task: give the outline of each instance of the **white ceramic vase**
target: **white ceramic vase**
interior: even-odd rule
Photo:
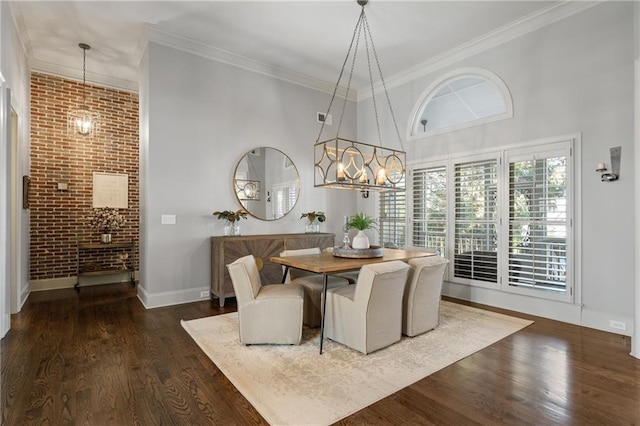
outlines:
[[[352,242],[352,248],[355,249],[368,249],[370,246],[369,240],[367,236],[363,230],[360,230],[353,239]]]

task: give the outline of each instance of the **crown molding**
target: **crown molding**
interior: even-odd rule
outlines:
[[[386,88],[388,89],[402,85],[483,52],[503,44],[584,11],[608,0],[584,1],[578,1],[567,0],[560,2],[554,3],[549,6],[508,24],[422,62],[390,77],[385,80]],[[371,91],[360,91],[357,101],[361,101],[371,97]],[[384,93],[383,83],[379,81],[373,85],[375,93]]]
[[[28,33],[25,25],[21,7],[18,1],[14,1],[7,2],[14,25],[16,29],[19,42],[22,48],[27,60],[27,64],[30,65],[30,61],[32,57],[32,47]]]
[[[289,70],[246,57],[227,50],[212,46],[178,35],[157,29],[152,26],[147,26],[147,37],[149,41],[229,65],[285,81],[294,84],[330,94],[334,92],[335,84],[311,77],[305,74]],[[339,86],[335,96],[344,98],[347,90],[343,87]],[[347,99],[355,102],[358,98],[356,90],[351,90]],[[139,49],[140,56],[144,49]]]
[[[31,63],[31,70],[34,71],[80,82],[84,81],[82,71],[80,70],[60,64],[33,59]],[[138,81],[117,78],[112,76],[95,73],[86,71],[86,80],[87,84],[97,85],[117,90],[121,90],[134,93],[139,93]]]

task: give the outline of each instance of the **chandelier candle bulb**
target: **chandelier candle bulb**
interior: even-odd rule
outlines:
[[[366,170],[363,170],[361,175],[359,179],[360,182],[363,183],[367,183],[368,180]]]
[[[377,173],[376,178],[376,184],[379,185],[383,185],[385,184],[386,176],[386,172],[384,168],[380,168]]]
[[[337,180],[340,181],[345,181],[346,178],[345,177],[344,165],[342,163],[338,163],[337,170]]]

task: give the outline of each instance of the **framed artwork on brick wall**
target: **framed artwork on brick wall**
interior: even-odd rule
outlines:
[[[105,173],[101,172],[93,172],[93,208],[106,207],[128,209],[128,174]]]

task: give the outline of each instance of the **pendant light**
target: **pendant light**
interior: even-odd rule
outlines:
[[[321,187],[358,190],[368,195],[368,190],[385,191],[405,191],[406,155],[395,116],[392,107],[365,12],[365,6],[369,0],[356,0],[361,7],[361,12],[352,36],[351,42],[330,101],[325,117],[329,114],[346,67],[353,52],[345,93],[349,94],[357,54],[362,41],[366,55],[378,141],[377,145],[350,140],[339,136],[347,102],[347,95],[344,99],[336,136],[324,141],[320,141],[326,122],[323,120],[319,135],[314,146],[314,186]],[[400,149],[383,146],[378,113],[371,60],[374,59],[394,126]]]
[[[93,139],[99,122],[99,113],[89,110],[86,99],[86,53],[91,47],[85,43],[80,43],[79,46],[83,52],[83,76],[82,99],[82,103],[75,109],[69,111],[67,123],[68,127],[68,134],[73,137],[81,137],[87,139]]]

